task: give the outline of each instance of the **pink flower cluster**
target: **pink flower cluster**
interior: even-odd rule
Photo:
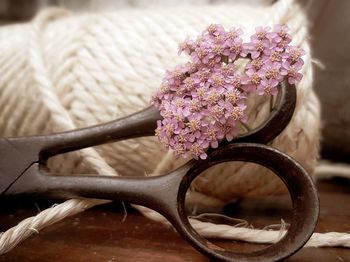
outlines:
[[[247,122],[248,117],[245,112],[247,95],[251,93],[277,95],[277,86],[286,79],[291,85],[301,80],[303,74],[299,72],[303,64],[302,56],[306,53],[301,49],[290,45],[292,38],[288,31],[288,27],[284,25],[276,25],[273,31],[268,27],[257,27],[249,42],[245,43],[241,37],[243,30],[234,28],[227,31],[220,25],[211,25],[195,40],[188,39],[179,45],[179,54],[184,53],[190,56],[191,61],[177,66],[171,71],[167,71],[160,88],[152,98],[153,105],[159,109],[163,120],[158,121],[157,125],[156,134],[162,143],[174,150],[175,154],[184,156],[205,159],[207,156],[206,152],[209,147],[216,148],[223,139],[230,141],[239,133],[241,123]],[[236,61],[243,58],[247,62],[243,70],[239,70]]]

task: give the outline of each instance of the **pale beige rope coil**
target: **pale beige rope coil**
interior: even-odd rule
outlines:
[[[184,59],[176,56],[177,44],[188,35],[194,36],[210,23],[220,23],[227,27],[234,25],[244,27],[250,34],[256,25],[282,23],[288,23],[292,28],[296,44],[301,44],[308,52],[306,21],[304,14],[291,0],[286,0],[265,8],[250,8],[245,6],[193,7],[139,11],[131,10],[95,15],[70,16],[61,10],[49,10],[42,12],[30,25],[12,26],[0,29],[0,132],[2,136],[13,136],[44,133],[65,130],[107,121],[143,109],[149,102],[150,96],[159,85],[165,69],[172,67]],[[97,173],[103,175],[123,175],[158,174],[172,169],[181,163],[168,154],[155,138],[142,138],[99,147],[52,159],[50,166],[52,171],[83,173]],[[298,87],[298,103],[294,119],[282,135],[274,142],[274,146],[296,157],[313,175],[319,142],[319,107],[318,102],[312,90],[312,72],[310,56],[305,57],[304,78]],[[218,168],[207,175],[213,186],[196,186],[196,200],[215,205],[222,205],[235,197],[255,197],[283,192],[280,181],[260,169],[253,169],[243,165],[238,171]],[[3,233],[0,238],[0,253],[6,252],[34,232],[67,216],[75,214],[104,201],[88,200],[69,200],[59,205],[48,209]],[[251,122],[255,124],[262,121],[267,113],[267,105],[258,100],[254,102],[256,106]],[[142,209],[149,216],[156,215],[153,211]],[[213,176],[213,172],[220,173],[221,184],[217,176]],[[276,240],[269,238],[264,241],[272,242]],[[210,224],[210,229],[215,231],[215,226]],[[223,189],[222,184],[231,185]],[[197,225],[206,225],[196,221]],[[242,234],[243,239],[248,235]]]

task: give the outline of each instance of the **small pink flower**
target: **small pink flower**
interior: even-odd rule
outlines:
[[[265,57],[264,62],[267,61],[275,62],[280,63],[282,63],[283,60],[288,57],[288,55],[282,52],[276,50],[276,49],[272,49],[274,50],[271,50],[271,54],[267,57]]]
[[[256,40],[252,40],[252,42],[245,44],[244,45],[245,49],[251,54],[252,59],[256,59],[262,55],[262,54],[266,55],[270,54],[269,43],[269,42],[265,40],[261,40],[255,39]]]
[[[230,29],[226,34],[226,40],[233,40],[238,37],[241,37],[239,36],[243,35],[243,30],[241,28],[237,28],[237,29],[233,27],[233,28]]]
[[[250,69],[246,71],[247,76],[249,77],[248,80],[249,81],[246,86],[245,85],[246,90],[250,90],[250,93],[258,89],[256,88],[260,88],[261,82],[261,81],[265,76],[265,71],[261,70],[257,71],[255,71],[251,69]]]
[[[271,29],[271,28],[267,26],[265,27],[260,26],[255,28],[256,32],[255,34],[251,36],[251,40],[261,40],[266,39],[268,34]]]
[[[209,26],[203,33],[204,35],[207,34],[211,35],[216,36],[222,35],[226,33],[224,27],[222,25],[218,24],[213,24]]]
[[[190,93],[193,99],[194,98],[203,99],[204,97],[208,91],[209,86],[209,82],[208,85],[205,85],[200,87],[196,89],[191,90],[191,93]]]
[[[179,55],[183,52],[188,55],[189,55],[194,51],[195,47],[195,43],[194,41],[187,38],[184,42],[179,45],[178,51],[178,55]]]
[[[208,80],[208,81],[211,85],[213,87],[217,88],[221,88],[225,86],[226,82],[226,80],[224,76],[222,75],[224,74],[218,73],[212,73],[211,77]]]
[[[288,62],[284,62],[282,65],[281,74],[288,77],[288,80],[289,84],[294,84],[298,82],[302,79],[303,75],[298,71],[301,69],[302,65],[301,63],[292,65]]]
[[[223,101],[219,101],[219,103],[214,105],[210,105],[208,106],[206,111],[208,114],[206,117],[206,118],[212,126],[213,125],[217,122],[220,123],[224,123],[225,121],[225,112],[226,110],[224,106],[222,105],[224,104]]]
[[[270,78],[272,79],[263,79],[261,82],[261,84],[257,90],[258,94],[260,95],[264,95],[266,94],[276,96],[278,92],[277,87],[279,83],[276,79]]]
[[[239,133],[239,132],[236,126],[226,125],[228,126],[221,127],[224,129],[225,133],[225,137],[228,142],[232,141],[234,137],[236,137]]]
[[[178,142],[176,143],[174,139],[170,145],[172,148],[175,154],[175,155],[180,156],[188,157],[187,149],[186,148],[184,144],[180,142]]]
[[[220,86],[220,87],[213,88],[215,87],[210,88],[210,89],[207,93],[204,99],[207,103],[208,104],[215,104],[219,102],[223,97],[223,93],[227,91],[226,90],[224,86]]]
[[[187,77],[186,80],[185,78],[181,87],[182,88],[186,91],[190,91],[196,88],[197,86],[196,82],[195,81],[192,77]]]
[[[213,68],[213,70],[215,73],[219,73],[223,75],[225,78],[233,76],[235,73],[236,75],[237,70],[236,66],[232,63],[228,63],[230,64],[220,64]]]
[[[191,76],[195,82],[195,83],[200,85],[201,86],[205,86],[205,84],[208,80],[211,75],[211,70],[208,68],[199,68],[197,72],[194,72]]]
[[[305,55],[305,51],[303,49],[293,46],[288,46],[286,50],[287,50],[288,54],[288,61],[290,61],[292,63],[302,63],[303,65],[303,59],[302,61],[301,56]]]
[[[248,53],[248,51],[243,45],[243,40],[240,38],[236,38],[234,39],[230,39],[226,41],[226,43],[227,47],[223,53],[223,54],[227,56],[231,59],[233,60],[240,56],[241,57],[246,57]]]
[[[285,25],[276,25],[274,28],[274,32],[271,32],[267,37],[274,42],[277,43],[281,42],[283,40],[289,41],[290,42],[292,38],[290,34],[288,33],[289,29],[289,27]]]
[[[256,58],[258,59],[253,59],[252,61],[247,64],[246,69],[248,70],[252,70],[257,71],[261,69],[263,65],[263,60],[260,58]]]
[[[246,117],[244,113],[244,111],[246,107],[245,105],[234,105],[230,103],[226,103],[226,111],[225,116],[228,120],[239,121],[245,121]]]
[[[243,101],[242,100],[246,98],[238,88],[232,87],[227,87],[226,90],[225,94],[224,92],[225,100],[231,103],[232,104],[238,104]]]
[[[206,159],[207,157],[207,155],[204,150],[208,147],[203,147],[203,145],[198,143],[194,143],[190,146],[189,150],[192,156],[197,160],[199,156],[200,159]]]
[[[277,62],[273,62],[270,60],[266,60],[261,70],[265,74],[264,77],[268,79],[273,79],[278,81],[276,82],[281,82],[283,79],[283,77],[280,72],[281,66],[281,64]]]
[[[202,43],[202,45],[200,46],[197,45],[193,52],[192,51],[191,56],[192,62],[198,65],[199,65],[203,62],[203,58],[204,59],[208,56],[209,52],[209,48],[205,46],[209,44],[207,44],[207,43]]]

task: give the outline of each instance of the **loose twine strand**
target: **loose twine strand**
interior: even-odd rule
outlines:
[[[83,25],[71,39],[52,37],[48,39],[42,39],[42,33],[51,22],[67,15],[66,11],[55,9],[41,13],[29,26],[28,61],[17,62],[26,52],[23,48],[13,57],[6,55],[6,49],[11,50],[11,43],[3,48],[4,54],[0,59],[4,73],[0,80],[0,85],[8,88],[0,91],[0,96],[8,103],[0,103],[6,124],[4,134],[14,134],[10,123],[18,115],[22,115],[25,122],[19,129],[17,134],[26,133],[25,126],[31,124],[33,133],[56,131],[78,128],[79,124],[67,112],[65,107],[69,105],[77,107],[77,114],[82,120],[82,124],[89,124],[87,111],[101,112],[95,115],[110,115],[114,117],[129,114],[126,104],[137,104],[140,110],[147,101],[143,95],[144,89],[140,88],[140,82],[135,76],[141,76],[149,86],[156,86],[157,82],[153,80],[150,71],[161,73],[161,69],[168,66],[164,60],[144,54],[142,61],[136,59],[136,54],[128,53],[131,44],[121,39],[110,38],[106,33],[112,26],[112,18],[98,19],[94,22],[104,29],[99,32],[99,38],[90,38],[95,29],[84,25],[85,18],[81,17]],[[281,138],[275,140],[273,145],[288,150],[292,156],[305,155],[316,155],[317,146],[309,146],[316,144],[310,137],[319,137],[314,132],[315,119],[319,119],[319,104],[310,87],[313,78],[310,57],[305,58],[304,77],[298,88],[298,102],[294,122],[310,124],[299,131],[290,127]],[[56,205],[22,221],[16,226],[0,234],[0,254],[8,252],[24,239],[48,226],[65,218],[79,213],[96,205],[107,203],[109,200],[85,199],[71,199]],[[205,237],[210,237],[239,240],[257,243],[274,243],[282,237],[286,230],[264,230],[215,224],[194,219],[190,219],[191,224],[198,233]],[[106,159],[120,161],[124,155],[130,156],[130,152],[124,154],[121,148],[116,155],[113,150],[98,151],[90,148],[73,153],[75,157],[63,157],[54,168],[64,170],[65,166],[73,167],[77,170],[84,170],[88,167],[91,171],[101,175],[120,175]],[[269,9],[265,10],[269,23],[288,23],[293,30],[294,41],[309,52],[305,19],[293,0],[279,1]],[[13,109],[10,105],[17,103],[22,99],[20,95],[16,97],[9,90],[15,90],[15,82],[8,81],[21,69],[24,74],[18,76],[19,80],[34,86],[36,90],[27,89],[25,95],[35,96],[35,102],[31,110],[40,113],[28,116],[29,108],[20,108],[12,114]],[[332,232],[328,233],[314,233],[307,246],[339,246],[350,247],[350,234]],[[130,82],[136,95],[130,96],[130,89],[120,87],[124,95],[118,113],[107,107],[103,108],[95,105],[94,100],[106,104],[114,99],[108,86],[110,82],[123,84],[126,80]],[[152,27],[162,36],[162,28],[150,18],[144,16],[140,22],[133,24],[121,23],[120,26],[130,39],[137,39],[137,35],[133,33],[133,27],[140,29],[144,23]],[[52,65],[45,60],[45,54],[57,48],[65,49],[60,53],[62,64],[51,74]],[[159,174],[174,167],[172,154],[168,152],[156,166],[151,174]],[[350,169],[346,166],[336,167],[327,163],[317,166],[320,174],[338,171],[345,177],[350,178]],[[93,52],[101,47],[101,42],[106,49],[121,46],[127,52],[118,54],[124,59],[114,60],[101,52]],[[155,43],[159,58],[168,55],[167,47],[173,46],[175,42],[161,36]],[[162,216],[146,207],[134,206],[150,219],[168,224]],[[84,104],[72,103],[74,97],[64,95],[76,92],[71,90],[74,85],[80,96],[86,86],[95,85],[84,95]],[[225,183],[215,182],[215,192],[225,192],[234,182],[232,175],[223,177]],[[135,145],[128,141],[128,148],[137,154],[141,169],[147,169],[141,164],[150,160],[145,157],[151,152],[146,150],[143,156]],[[180,24],[173,26],[169,19],[163,19],[161,24],[177,37],[175,27],[183,25],[180,19],[176,20]],[[286,141],[297,141],[308,145],[306,151],[300,153],[303,149],[297,145],[294,151]],[[279,191],[271,180],[262,182],[268,186],[264,189],[268,194]],[[312,171],[312,166],[315,166],[316,157],[311,157],[304,164]],[[67,43],[80,43],[84,39],[87,47],[81,51],[79,44],[71,44],[66,49]],[[157,148],[152,141],[144,140],[145,148]],[[120,74],[115,73],[115,64],[126,69]],[[195,18],[187,16],[189,23],[194,23]],[[74,71],[70,77],[63,77],[70,71]],[[31,73],[31,79],[23,77],[27,74]],[[39,109],[43,107],[49,108],[45,112]],[[51,44],[42,45],[42,40]],[[94,66],[98,66],[101,70],[97,71]],[[161,19],[157,14],[153,18]],[[49,121],[39,121],[42,119],[49,119]],[[177,42],[182,40],[178,35]],[[134,65],[137,61],[137,72]],[[94,61],[93,56],[99,57]],[[235,178],[242,179],[242,175]],[[211,15],[215,18],[216,12]],[[79,59],[73,58],[79,55]]]

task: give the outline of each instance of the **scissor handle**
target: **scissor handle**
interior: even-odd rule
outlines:
[[[238,143],[229,145],[217,149],[209,155],[208,159],[196,162],[188,171],[184,177],[179,187],[177,211],[172,216],[168,216],[179,233],[185,237],[193,246],[208,257],[221,261],[237,261],[241,262],[248,261],[250,262],[279,261],[290,256],[303,247],[312,234],[316,225],[319,213],[319,201],[315,187],[311,179],[301,165],[296,162],[293,158],[271,147],[259,144],[247,143]],[[292,202],[293,209],[290,227],[282,239],[276,243],[266,248],[249,253],[237,253],[229,251],[210,243],[196,232],[189,223],[185,209],[185,201],[186,193],[192,181],[204,171],[214,165],[229,161],[244,161],[259,164],[273,171],[284,183],[288,189]]]
[[[303,246],[310,237],[315,227],[318,218],[319,206],[316,190],[311,179],[303,168],[292,158],[276,149],[261,144],[247,143],[233,143],[219,148],[209,154],[208,159],[197,161],[193,160],[169,174],[156,177],[138,177],[64,176],[44,175],[39,172],[39,164],[35,163],[5,192],[5,196],[36,195],[47,197],[61,197],[65,198],[76,197],[86,197],[112,199],[134,203],[149,207],[164,215],[174,226],[180,234],[202,253],[214,259],[225,261],[278,261],[291,255]],[[281,178],[287,187],[292,199],[293,211],[290,228],[284,237],[278,242],[262,250],[241,254],[227,251],[212,244],[196,233],[189,223],[185,209],[185,202],[186,194],[192,181],[204,171],[214,165],[231,161],[241,161],[257,163],[268,168]]]
[[[33,139],[40,147],[40,154],[41,158],[47,158],[51,156],[102,144],[138,137],[151,136],[155,135],[156,122],[162,118],[159,112],[153,105],[145,109],[128,116],[106,123],[90,127],[50,135],[33,137]],[[279,90],[275,106],[266,120],[258,127],[236,138],[229,142],[225,141],[221,142],[221,145],[237,142],[247,142],[266,143],[278,136],[287,125],[292,117],[296,103],[296,92],[295,85],[290,85],[285,81],[278,86]]]
[[[89,147],[131,138],[154,135],[157,120],[161,118],[159,111],[155,107],[151,106],[143,110],[129,116],[125,117],[106,123],[80,129],[46,135],[29,136],[25,137],[0,138],[0,152],[2,153],[0,159],[0,197],[4,195],[10,188],[15,181],[25,174],[27,169],[34,163],[39,162],[43,164],[49,158],[55,155],[69,152]]]
[[[100,177],[63,176],[43,175],[39,173],[38,163],[33,164],[21,178],[6,192],[4,196],[33,195],[69,198],[78,196],[86,197],[112,199],[144,205],[157,211],[163,215],[172,223],[179,233],[197,249],[208,257],[222,261],[244,261],[257,262],[278,261],[291,255],[301,248],[311,236],[317,221],[319,210],[319,202],[313,182],[301,165],[292,158],[276,149],[265,145],[252,143],[236,143],[221,147],[209,154],[207,160],[191,161],[178,169],[166,175],[153,177]],[[214,165],[230,161],[242,161],[256,163],[266,167],[278,175],[287,187],[292,199],[293,210],[290,228],[283,238],[279,242],[261,250],[248,253],[234,253],[210,243],[196,232],[190,225],[185,208],[186,193],[194,179],[207,169]]]
[[[24,137],[6,138],[0,139],[0,150],[7,153],[0,158],[0,196],[9,189],[12,183],[17,180],[30,165],[35,162],[39,162],[43,163],[50,157],[55,155],[73,151],[88,147],[135,137],[148,136],[154,135],[157,120],[162,119],[159,112],[155,107],[151,106],[143,110],[129,116],[106,123],[81,129],[46,135]],[[279,87],[279,91],[275,107],[267,119],[259,126],[253,130],[234,139],[230,142],[225,141],[221,142],[221,146],[229,143],[246,142],[267,143],[277,136],[287,125],[293,114],[296,102],[296,93],[295,86],[283,82]]]

